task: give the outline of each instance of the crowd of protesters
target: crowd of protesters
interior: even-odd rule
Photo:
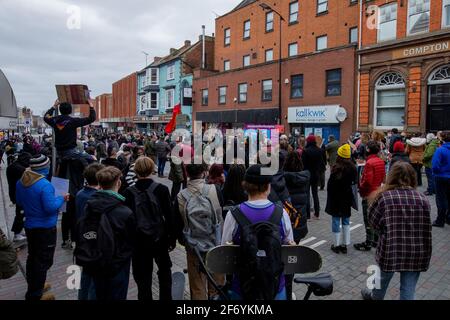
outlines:
[[[186,247],[188,272],[191,298],[197,300],[215,299],[218,295],[199,268],[199,259],[204,258],[205,250],[198,256],[192,248],[193,234],[214,224],[220,225],[222,238],[205,241],[206,250],[218,244],[240,244],[238,222],[232,208],[239,208],[239,212],[254,223],[271,219],[279,207],[280,240],[283,244],[296,245],[308,234],[308,220],[321,219],[322,210],[332,216],[331,229],[334,241],[331,250],[337,254],[347,254],[350,243],[350,221],[353,210],[358,210],[361,203],[366,233],[366,241],[354,245],[355,250],[368,251],[376,247],[376,258],[382,272],[381,289],[363,292],[364,299],[383,299],[394,272],[401,272],[401,299],[414,299],[415,287],[421,273],[429,268],[432,249],[431,240],[432,226],[441,228],[450,223],[449,203],[450,197],[450,132],[409,135],[394,129],[385,136],[382,132],[356,134],[344,144],[331,135],[326,142],[314,135],[295,137],[282,135],[280,139],[279,170],[272,176],[264,176],[260,165],[252,166],[247,162],[222,165],[188,164],[177,162],[171,152],[176,147],[181,151],[177,156],[193,155],[192,146],[184,143],[182,139],[172,142],[168,134],[89,134],[78,138],[77,128],[88,125],[96,119],[93,107],[88,118],[80,119],[71,117],[71,105],[56,103],[46,114],[46,122],[55,129],[55,137],[45,137],[40,145],[30,135],[12,138],[2,142],[2,149],[8,157],[7,177],[11,202],[16,205],[16,215],[12,230],[16,242],[28,240],[28,255],[26,271],[28,285],[27,300],[54,300],[46,280],[46,275],[53,262],[57,236],[57,218],[63,203],[67,203],[62,222],[63,249],[73,250],[83,272],[79,300],[122,300],[127,298],[130,269],[137,284],[139,300],[152,300],[152,277],[154,260],[158,268],[160,299],[170,300],[172,284],[170,252],[174,250],[177,241]],[[94,221],[106,229],[103,245],[114,243],[114,251],[100,262],[89,255],[86,234]],[[70,180],[70,190],[66,196],[56,196],[51,182],[51,149],[54,138],[59,161],[56,176]],[[275,299],[292,299],[292,277],[286,275],[281,281]],[[208,212],[209,226],[191,225],[190,218],[199,207]],[[437,219],[432,223],[430,201],[428,196],[436,195]],[[293,227],[289,210],[292,206],[300,215],[300,224]],[[424,195],[416,189],[422,185],[423,166],[427,179],[427,190]],[[319,191],[327,189],[327,204],[320,204]],[[173,181],[171,190],[160,182],[165,178]],[[222,275],[213,275],[218,284],[224,284],[226,280]],[[169,176],[165,175],[167,161],[170,167]],[[61,116],[52,116],[58,106]],[[237,288],[233,297],[240,298],[240,292]],[[329,180],[325,179],[327,168],[330,173]],[[233,287],[239,286],[239,282],[233,279]]]

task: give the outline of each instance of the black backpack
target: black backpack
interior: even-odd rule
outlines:
[[[135,214],[137,232],[145,236],[154,244],[158,243],[164,235],[165,222],[164,217],[161,211],[159,202],[154,193],[155,189],[160,185],[153,181],[151,185],[146,191],[140,191],[137,187],[133,186],[128,189],[133,195],[135,202]]]
[[[76,226],[76,233],[77,237],[76,242],[76,246],[74,253],[75,263],[89,272],[106,272],[112,268],[113,257],[115,252],[115,239],[114,234],[108,215],[111,210],[108,210],[108,213],[102,213],[92,212],[88,205],[86,208],[86,213],[78,222]]]
[[[244,215],[238,206],[231,213],[240,227],[240,251],[238,261],[238,275],[242,296],[244,300],[274,300],[279,290],[280,281],[284,268],[284,264],[282,261],[282,244],[280,232],[280,224],[283,214],[283,210],[281,206],[276,205],[271,218],[267,221],[252,224],[248,218]]]

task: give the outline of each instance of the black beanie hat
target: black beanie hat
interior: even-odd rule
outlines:
[[[245,181],[252,184],[261,185],[270,184],[272,181],[272,176],[270,175],[262,175],[261,171],[264,167],[261,165],[253,165],[247,169],[244,179],[244,181]]]

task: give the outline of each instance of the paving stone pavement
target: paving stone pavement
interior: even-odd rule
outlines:
[[[330,296],[320,298],[312,296],[311,300],[361,300],[360,290],[364,287],[369,276],[366,269],[371,265],[376,265],[374,255],[375,251],[367,252],[359,252],[350,247],[347,255],[333,253],[330,249],[333,239],[331,231],[331,217],[326,214],[322,213],[319,221],[310,220],[309,225],[309,234],[304,240],[307,246],[313,246],[323,257],[323,266],[319,273],[330,273],[334,279],[334,293]],[[416,300],[450,300],[450,244],[449,240],[450,228],[447,226],[443,229],[433,229],[433,254],[430,269],[421,275],[416,292]],[[73,262],[72,251],[63,250],[60,245],[61,241],[60,224],[59,221],[58,243],[54,263],[48,274],[48,280],[53,286],[52,291],[58,300],[77,300],[77,290],[68,290],[67,283],[68,278],[67,269]],[[23,273],[20,272],[12,278],[0,282],[0,300],[23,300],[26,292],[26,281]],[[0,171],[0,228],[9,232],[14,218],[14,208],[10,206],[7,187],[5,171],[4,166]],[[354,212],[351,219],[352,225],[352,244],[366,240],[362,214]],[[182,271],[186,268],[186,259],[183,247],[179,246],[171,254],[173,265],[173,272]],[[399,274],[395,274],[386,296],[386,300],[395,300],[399,298]],[[131,275],[128,299],[133,300],[137,299],[137,287]],[[306,292],[306,286],[294,284],[294,289],[297,299],[302,299]],[[26,256],[26,248],[18,253],[23,270],[25,268]],[[154,281],[153,288],[154,298],[158,299],[158,283],[155,271],[153,277]],[[434,197],[429,197],[432,205],[432,219],[436,218],[437,213]],[[326,191],[319,191],[320,201],[323,210],[326,200]],[[189,299],[189,289],[186,275],[185,299]],[[170,187],[171,183],[166,179],[155,179]]]

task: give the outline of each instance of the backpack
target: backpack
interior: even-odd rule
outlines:
[[[208,196],[210,188],[215,186],[205,184],[205,185],[201,194],[194,194],[187,189],[183,190],[181,194],[186,201],[184,210],[186,223],[185,229],[183,231],[184,237],[187,245],[191,248],[197,250],[202,253],[206,253],[211,249],[221,244],[221,227],[216,214],[214,206]]]
[[[252,224],[248,218],[244,215],[239,206],[232,211],[233,216],[240,227],[240,251],[238,259],[238,277],[240,284],[241,293],[244,300],[274,300],[279,290],[280,280],[283,275],[284,265],[282,261],[282,244],[280,230],[280,224],[283,214],[283,210],[281,206],[276,205],[271,218],[267,221]]]
[[[0,279],[5,280],[10,278],[14,276],[19,270],[19,263],[16,250],[14,247],[12,242],[8,240],[2,230],[0,230]]]
[[[154,193],[155,189],[160,185],[154,181],[147,190],[141,191],[134,186],[127,189],[132,193],[135,200],[135,212],[136,226],[138,233],[139,233],[149,238],[153,244],[158,243],[164,235],[164,217],[160,208],[159,202]]]
[[[78,222],[76,226],[76,233],[77,237],[76,242],[76,246],[74,253],[75,263],[89,272],[103,272],[112,269],[112,262],[115,251],[115,239],[113,230],[107,213],[93,214],[88,205],[86,208],[86,213]]]

